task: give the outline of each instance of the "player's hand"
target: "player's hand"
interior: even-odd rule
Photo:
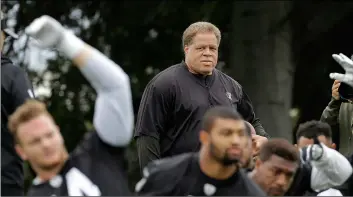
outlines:
[[[252,143],[253,145],[252,150],[253,148],[252,156],[254,157],[258,155],[260,150],[261,146],[269,140],[265,137],[254,134],[252,136]]]
[[[338,80],[347,84],[353,87],[353,61],[342,53],[338,54],[340,55],[334,54],[332,55],[333,59],[337,62],[344,68],[345,72],[345,74],[335,73],[330,73],[330,78],[333,79]]]
[[[317,138],[314,138],[314,144],[304,147],[299,150],[300,152],[301,159],[303,163],[309,162],[312,161],[316,161],[320,160],[324,153],[323,145],[319,142]]]
[[[38,41],[41,47],[46,48],[57,48],[65,31],[66,31],[64,27],[57,21],[51,17],[46,15],[45,15],[36,19],[25,29],[25,33]]]
[[[338,89],[339,89],[341,83],[339,82],[341,81],[335,80],[332,87],[332,97],[336,100],[340,100],[340,97]]]

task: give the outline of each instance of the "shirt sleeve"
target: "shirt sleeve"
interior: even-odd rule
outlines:
[[[172,113],[170,109],[173,103],[172,91],[171,87],[170,80],[164,80],[165,76],[158,76],[150,82],[146,87],[142,96],[138,112],[135,130],[135,137],[138,137],[142,135],[153,137],[159,140],[160,133],[165,132],[168,119],[167,120],[168,116]]]
[[[245,120],[251,123],[255,129],[257,135],[258,135],[269,138],[270,136],[264,129],[259,119],[259,118],[256,117],[253,107],[252,103],[248,95],[241,89],[242,92],[240,101],[238,105],[238,110]]]
[[[134,118],[133,113],[132,100],[129,76],[123,71],[121,67],[109,59],[97,50],[93,49],[92,54],[81,69],[81,71],[86,78],[91,84],[98,94],[96,99],[93,124],[98,135],[103,142],[115,147],[121,147],[129,144],[133,133],[133,122]]]
[[[34,98],[34,95],[31,83],[27,75],[22,69],[18,68],[14,77],[12,86],[11,91],[14,106],[14,110],[15,109],[24,103],[27,99],[32,98]]]
[[[156,138],[148,136],[141,136],[137,138],[136,142],[137,146],[137,150],[139,161],[140,168],[141,174],[144,167],[150,162],[156,160],[160,158],[160,146],[159,142]]]
[[[351,176],[352,172],[352,167],[348,160],[341,154],[335,150],[322,145],[324,149],[324,153],[322,157],[319,161],[311,161],[312,165],[311,184],[311,188],[316,192],[324,190],[333,187],[341,185]]]
[[[328,105],[324,110],[321,116],[320,120],[323,122],[325,122],[332,126],[337,125],[338,123],[338,119],[340,108],[342,102],[338,100],[331,99],[331,100]]]

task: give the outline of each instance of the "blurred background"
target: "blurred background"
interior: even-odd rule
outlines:
[[[3,52],[17,64],[27,70],[33,83],[37,97],[47,103],[49,109],[60,126],[70,152],[80,140],[84,133],[92,129],[92,119],[96,94],[77,69],[70,67],[70,63],[58,55],[56,51],[41,50],[33,45],[31,40],[23,34],[24,28],[36,18],[44,14],[52,16],[73,31],[85,41],[103,52],[122,67],[130,75],[135,111],[137,112],[143,91],[148,81],[165,68],[182,61],[183,57],[181,42],[182,32],[192,23],[198,21],[209,21],[218,26],[222,33],[218,68],[231,76],[241,84],[252,100],[256,113],[268,133],[275,137],[284,137],[293,142],[293,132],[299,123],[314,119],[318,120],[331,97],[331,88],[333,81],[328,77],[330,72],[343,72],[343,69],[330,57],[334,53],[343,53],[350,57],[353,53],[353,2],[315,1],[210,1],[152,0],[90,1],[52,0],[13,0],[1,2],[1,8],[6,14],[7,24],[21,36],[18,40],[8,40]],[[129,165],[130,183],[132,187],[140,179],[134,142],[132,142],[126,155]],[[27,185],[34,176],[30,168],[26,166]],[[339,144],[337,136],[334,137],[335,142]],[[335,132],[339,128],[333,128]]]

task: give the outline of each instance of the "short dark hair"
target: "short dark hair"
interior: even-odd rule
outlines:
[[[210,108],[205,114],[202,121],[202,129],[208,132],[212,130],[214,123],[217,118],[228,119],[239,120],[243,120],[242,116],[234,109],[230,107],[219,106],[215,106],[217,107]]]
[[[269,160],[272,155],[275,155],[287,160],[295,162],[299,162],[300,161],[299,152],[297,148],[288,141],[286,139],[278,138],[273,138],[264,144],[263,144],[260,150],[259,155],[260,160],[264,162],[268,160]]]
[[[329,139],[332,139],[332,131],[330,125],[324,122],[313,120],[311,121],[310,121],[300,124],[297,130],[296,137],[296,138],[298,141],[300,137],[304,137],[309,139],[313,139],[317,137],[318,136],[322,135]]]

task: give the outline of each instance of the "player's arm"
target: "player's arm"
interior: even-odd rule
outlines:
[[[319,191],[343,184],[352,174],[352,167],[348,160],[341,154],[337,151],[333,149],[327,147],[321,143],[322,151],[323,149],[322,156],[317,160],[315,159],[311,161],[312,168],[311,177],[311,188],[315,191]],[[317,145],[312,145],[305,148],[304,151],[309,152],[313,152],[309,155],[306,156],[310,158],[312,154],[313,155],[318,155],[316,151],[322,152],[318,149],[313,147]],[[308,148],[313,150],[308,151]]]
[[[112,146],[123,146],[128,145],[132,137],[133,125],[133,111],[131,93],[129,77],[120,67],[97,50],[85,44],[83,47],[73,59],[73,61],[81,71],[97,92],[97,97],[95,105],[94,124],[96,130],[100,138],[106,143]],[[73,37],[70,39],[78,39],[77,37]],[[77,40],[78,43],[81,40]]]
[[[259,118],[256,117],[253,107],[252,103],[248,95],[244,92],[242,88],[241,89],[241,97],[240,101],[238,105],[238,109],[239,113],[243,116],[243,118],[252,124],[255,129],[257,135],[264,136],[262,137],[270,138],[270,135],[266,132],[261,123]]]
[[[137,117],[135,132],[136,141],[140,167],[141,171],[148,163],[152,161],[160,158],[160,134],[167,131],[166,124],[167,126],[168,117],[172,116],[171,110],[172,112],[173,95],[170,83],[171,83],[172,79],[166,79],[162,76],[158,78],[151,81],[146,87],[142,96],[142,97]]]
[[[112,146],[123,146],[128,145],[132,137],[133,117],[133,113],[129,78],[120,67],[100,52],[87,44],[66,29],[58,22],[54,19],[48,16],[43,16],[33,21],[30,26],[26,28],[26,33],[39,41],[42,46],[49,48],[56,48],[67,57],[72,60],[74,64],[78,67],[97,92],[98,96],[96,101],[94,119],[94,125],[97,132],[102,141]]]
[[[14,74],[12,83],[11,92],[13,105],[14,109],[23,104],[26,100],[30,98],[34,98],[34,95],[31,83],[27,75],[21,68],[13,66],[15,67],[11,69],[15,70],[14,71]]]

